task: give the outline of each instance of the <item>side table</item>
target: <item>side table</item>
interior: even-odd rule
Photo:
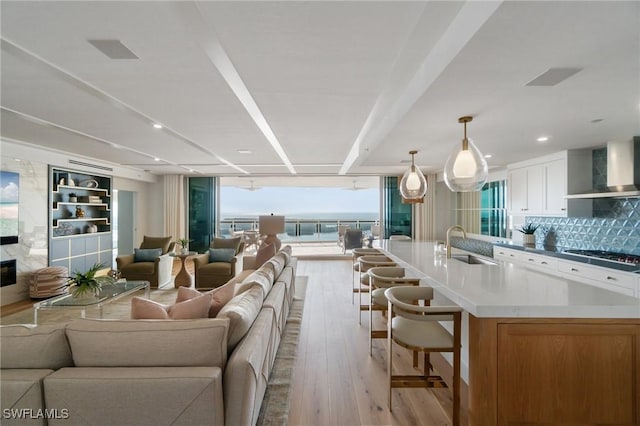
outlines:
[[[174,283],[174,287],[184,286],[191,287],[193,283],[193,278],[187,269],[185,263],[188,257],[194,256],[198,254],[197,252],[190,252],[186,254],[178,253],[172,253],[171,256],[181,258],[181,268],[178,274],[176,275]]]

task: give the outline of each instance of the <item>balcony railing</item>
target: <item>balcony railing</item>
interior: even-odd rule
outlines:
[[[278,238],[284,243],[291,242],[326,242],[338,240],[338,227],[341,225],[347,225],[353,229],[361,229],[364,234],[371,233],[371,226],[380,222],[375,220],[359,219],[285,219],[285,233],[278,234]],[[226,219],[220,221],[220,234],[225,237],[230,237],[233,232],[258,229],[258,219],[242,219]]]

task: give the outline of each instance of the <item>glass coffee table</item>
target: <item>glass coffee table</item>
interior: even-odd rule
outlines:
[[[33,323],[37,325],[38,315],[38,311],[42,309],[76,309],[81,311],[81,318],[85,318],[86,309],[97,307],[100,311],[100,318],[102,318],[104,305],[143,289],[145,290],[145,297],[150,299],[150,283],[147,281],[133,281],[119,280],[118,282],[108,285],[104,285],[100,293],[97,297],[83,298],[75,298],[70,294],[62,295],[38,302],[33,305]]]

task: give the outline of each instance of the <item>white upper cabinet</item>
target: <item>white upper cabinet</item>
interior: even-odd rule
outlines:
[[[543,211],[545,214],[562,216],[566,215],[567,207],[567,200],[563,197],[567,195],[567,163],[562,159],[558,159],[543,164],[544,174],[544,200]]]
[[[590,217],[592,213],[592,200],[568,200],[564,197],[569,193],[586,192],[592,188],[592,169],[591,150],[576,150],[574,151],[564,151],[554,154],[514,164],[508,166],[508,202],[509,214],[517,216],[553,216]]]
[[[516,168],[509,171],[508,176],[509,210],[514,215],[520,215],[537,214],[542,211],[543,205],[544,184],[543,179],[543,168],[539,165],[535,165],[524,167]]]

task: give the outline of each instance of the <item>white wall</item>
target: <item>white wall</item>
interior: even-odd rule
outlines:
[[[112,184],[114,190],[120,190],[136,192],[136,204],[137,208],[135,220],[136,222],[136,229],[133,241],[136,248],[142,241],[144,235],[160,235],[162,228],[158,229],[153,225],[158,220],[152,218],[163,215],[159,213],[164,211],[159,210],[152,204],[152,192],[155,191],[156,184],[118,177],[114,177]]]
[[[143,235],[162,235],[163,223],[162,186],[156,176],[145,172],[57,151],[49,151],[30,145],[2,139],[0,143],[0,162],[2,170],[18,172],[20,176],[19,221],[20,219],[19,244],[0,245],[0,260],[17,259],[17,284],[0,288],[0,305],[5,305],[30,298],[28,290],[31,272],[48,265],[48,238],[49,234],[48,211],[48,165],[93,173],[98,172],[93,168],[70,163],[69,159],[109,167],[111,171],[99,170],[100,174],[113,174],[113,188],[138,192],[138,218],[137,241],[141,243]]]
[[[6,286],[0,288],[0,304],[3,305],[17,302],[29,298],[29,282],[31,275],[31,271],[46,267],[48,263],[48,211],[47,207],[48,169],[46,164],[35,162],[23,157],[5,155],[4,149],[0,161],[0,170],[19,173],[19,238],[17,244],[0,245],[0,260],[16,260],[17,274],[17,284]]]

